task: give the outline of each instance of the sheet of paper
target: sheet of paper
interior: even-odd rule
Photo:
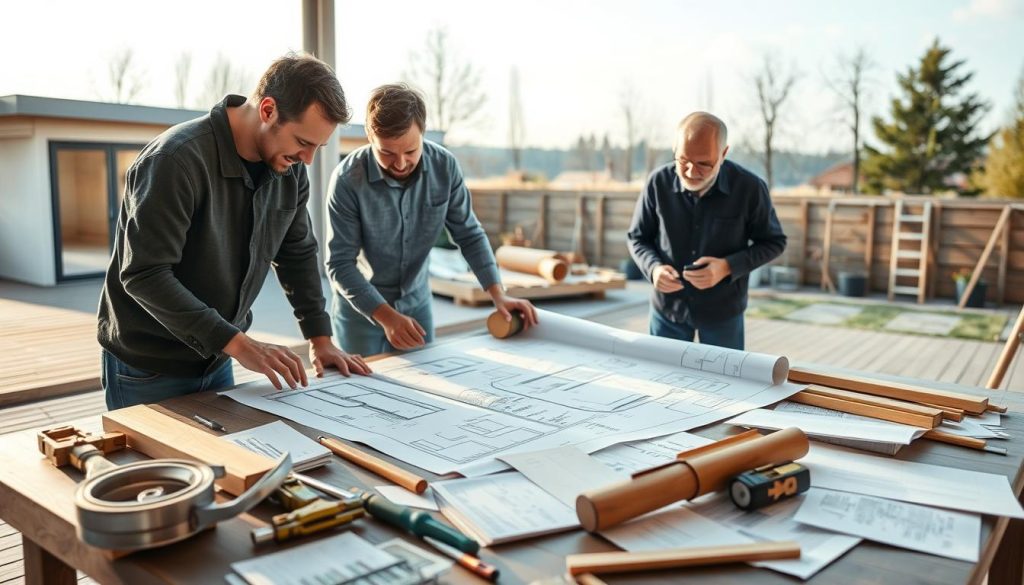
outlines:
[[[584,492],[628,479],[629,475],[615,471],[600,461],[574,447],[569,446],[538,451],[503,455],[502,459],[530,480],[570,508],[574,509],[577,496]]]
[[[736,507],[725,493],[707,495],[686,505],[703,516],[758,540],[784,541],[789,540],[799,542],[802,556],[798,559],[750,563],[755,566],[767,568],[803,579],[808,579],[858,544],[862,538],[833,532],[797,523],[793,518],[802,501],[801,495],[758,510],[746,512]]]
[[[731,419],[726,423],[752,428],[779,430],[790,427],[798,427],[810,436],[819,436],[886,443],[899,443],[905,445],[924,434],[926,429],[864,417],[842,416],[849,414],[815,407],[808,409],[787,408],[781,405],[776,410],[754,409]]]
[[[949,420],[944,420],[938,430],[956,435],[984,439],[996,438],[1000,436],[990,428],[982,425],[965,417],[961,422],[957,422]]]
[[[428,487],[426,491],[422,494],[416,494],[398,486],[384,485],[373,488],[380,494],[390,501],[400,505],[435,511],[439,510],[432,488]]]
[[[784,399],[801,387],[727,375],[759,370],[750,364],[768,360],[774,369],[785,359],[757,356],[673,340],[649,338],[631,345],[634,334],[542,311],[541,324],[514,338],[499,341],[485,334],[374,362],[375,375],[346,377],[332,373],[296,390],[277,391],[267,382],[253,382],[222,394],[245,404],[349,440],[361,442],[404,461],[439,474],[462,471],[476,464],[488,464],[503,454],[573,445],[588,453],[621,442],[648,439],[702,426]],[[666,363],[629,355],[642,344],[673,348],[675,362]],[[652,351],[642,350],[639,355],[650,356]]]
[[[572,529],[579,525],[574,509],[563,504],[518,472],[508,472],[482,478],[470,478],[435,482],[433,486],[441,511],[451,522],[465,532],[469,533],[485,544],[495,544]]]
[[[387,569],[401,564],[401,559],[379,549],[354,533],[347,532],[342,534],[316,540],[281,551],[255,557],[231,564],[231,568],[248,583],[255,585],[272,583],[276,585],[305,585],[324,582],[337,583],[372,574],[378,575],[380,579],[373,582],[382,584],[400,582],[387,579]]]
[[[964,420],[969,420],[985,426],[999,426],[1001,423],[1001,417],[1000,413],[993,411],[987,411],[981,415],[974,416],[972,415],[967,415]]]
[[[814,488],[809,490],[795,518],[797,522],[854,535],[878,542],[927,553],[972,562],[978,561],[981,530],[981,515],[944,510],[881,498]]]
[[[281,421],[274,422],[239,432],[222,436],[221,438],[235,443],[249,450],[275,459],[285,452],[290,453],[295,471],[303,471],[329,463],[333,457],[330,450]]]
[[[376,545],[377,548],[390,554],[406,562],[413,570],[418,571],[421,577],[425,580],[434,578],[449,570],[455,564],[446,557],[439,556],[423,547],[414,545],[400,538],[396,538]]]
[[[659,438],[627,442],[602,449],[591,454],[591,457],[596,458],[612,469],[626,474],[630,474],[659,465],[675,459],[678,453],[715,442],[702,436],[686,432],[681,432]]]
[[[1024,511],[1014,494],[1005,476],[892,459],[859,453],[852,450],[812,442],[809,454],[798,461],[811,469],[812,485],[816,487],[855,493],[956,510],[1020,518],[1024,518]]]
[[[640,517],[600,532],[602,536],[626,551],[637,552],[671,548],[715,546],[751,543],[753,539],[695,512],[690,508],[678,506],[666,508]]]

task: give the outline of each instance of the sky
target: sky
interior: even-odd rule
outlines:
[[[625,141],[622,95],[633,94],[643,137],[669,148],[675,122],[691,110],[706,109],[721,116],[730,128],[730,144],[757,144],[759,137],[758,107],[751,80],[768,54],[799,77],[789,100],[783,105],[776,147],[812,153],[850,149],[836,99],[824,77],[837,74],[837,57],[864,48],[874,62],[865,110],[871,115],[887,115],[888,103],[897,94],[896,75],[917,62],[936,37],[975,75],[968,87],[993,105],[982,126],[989,131],[1007,122],[1016,84],[1024,73],[1024,0],[870,0],[838,2],[799,0],[694,2],[687,0],[519,0],[509,3],[451,0],[391,0],[387,3],[335,0],[338,75],[353,107],[353,122],[361,124],[367,96],[376,85],[400,80],[431,28],[445,27],[457,59],[476,65],[488,101],[475,123],[454,127],[445,140],[450,143],[504,146],[508,141],[509,81],[512,68],[518,68],[526,145],[568,149],[580,135],[608,136],[616,145]],[[111,94],[106,65],[119,50],[131,49],[141,65],[143,88],[133,103],[174,107],[174,64],[182,53],[191,53],[190,103],[207,110],[211,103],[198,104],[210,67],[220,55],[246,74],[248,91],[271,60],[288,51],[301,49],[301,2],[252,0],[243,3],[189,0],[166,3],[114,0],[35,0],[4,3],[0,53],[0,95],[21,94],[100,101]]]

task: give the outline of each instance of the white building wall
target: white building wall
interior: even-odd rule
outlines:
[[[42,286],[56,285],[56,272],[54,243],[52,190],[50,182],[51,163],[49,153],[49,142],[146,143],[167,128],[160,126],[111,123],[39,118],[0,120],[0,277]]]

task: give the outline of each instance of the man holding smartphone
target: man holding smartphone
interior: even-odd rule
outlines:
[[[744,348],[744,311],[747,306],[748,272],[779,256],[785,250],[786,238],[771,202],[769,191],[763,180],[734,162],[725,160],[728,149],[727,128],[720,119],[706,112],[695,112],[685,117],[678,125],[674,147],[675,161],[655,170],[650,176],[636,207],[627,237],[632,257],[648,279],[654,284],[650,322],[650,334],[693,342],[696,333],[700,342],[737,349]]]

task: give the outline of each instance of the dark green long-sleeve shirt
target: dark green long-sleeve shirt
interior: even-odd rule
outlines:
[[[266,171],[259,185],[254,185],[236,149],[227,117],[227,108],[243,104],[244,96],[228,96],[207,115],[171,128],[148,144],[127,172],[124,200],[120,209],[113,256],[106,275],[98,312],[98,340],[103,347],[133,367],[169,375],[195,377],[208,373],[228,358],[220,352],[232,337],[252,324],[251,308],[272,264],[306,338],[331,334],[330,317],[326,314],[317,261],[317,247],[306,208],[309,194],[308,176],[303,165],[295,165],[282,175]]]

